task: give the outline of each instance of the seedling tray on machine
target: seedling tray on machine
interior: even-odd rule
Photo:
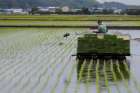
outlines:
[[[127,36],[119,36],[113,35],[97,34],[85,34],[84,37],[79,37],[78,40],[77,54],[77,58],[124,58],[126,56],[130,56],[130,41]]]

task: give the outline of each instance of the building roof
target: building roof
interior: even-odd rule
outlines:
[[[126,9],[140,9],[140,6],[130,6]]]

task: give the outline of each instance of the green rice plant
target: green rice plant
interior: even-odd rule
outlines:
[[[126,65],[126,60],[124,60],[123,63],[128,73],[132,75],[131,76],[133,79],[134,84],[137,90],[140,92],[140,86],[138,82],[134,76],[133,72],[129,70],[129,68],[127,64]]]
[[[64,52],[72,46],[69,46],[68,44],[67,48],[64,49]],[[57,86],[57,82],[56,84],[54,88]],[[55,68],[55,67],[56,66],[52,67]],[[69,53],[71,50],[68,52]],[[72,44],[71,43],[71,45],[72,45]],[[56,59],[57,59],[57,58],[56,57]],[[55,62],[55,61],[54,60],[54,62]],[[59,63],[58,62],[58,64],[59,64]],[[55,69],[54,68],[54,70],[55,70]],[[53,92],[53,91],[52,90],[52,92]]]
[[[99,80],[99,59],[97,59],[96,68],[96,92],[99,93],[100,93],[100,89]]]
[[[83,63],[80,68],[80,71],[78,75],[79,79],[78,77],[78,83],[75,89],[74,93],[78,93],[78,89],[80,88],[80,82],[82,79],[82,75],[84,70],[84,66],[85,68],[87,61],[86,63],[86,58],[83,62]]]
[[[121,93],[119,87],[118,88],[117,78],[114,70],[112,58],[110,61],[110,68],[112,73],[113,79],[117,89],[118,93]]]
[[[70,82],[72,78],[73,73],[76,67],[76,65],[75,63],[72,67],[72,68],[69,74],[68,75],[68,82]],[[67,93],[68,85],[64,86],[64,88],[62,93]]]
[[[61,76],[65,70],[64,70],[67,66],[68,64],[66,62],[65,64],[60,71],[62,72],[59,72],[57,80],[58,82]],[[51,90],[51,93],[55,93],[55,88],[57,87],[58,83],[57,81]],[[69,47],[71,47],[72,44],[68,46],[68,48],[64,49],[64,53],[65,51],[67,55],[66,49],[67,50]],[[72,49],[71,49],[67,52],[69,53]],[[61,60],[61,62],[62,62],[62,61]],[[54,70],[53,69],[53,71],[54,71]]]
[[[59,52],[55,50],[56,52],[55,54]],[[64,53],[61,53],[64,54]],[[57,61],[57,58],[56,58]],[[41,88],[41,89],[43,89]],[[63,52],[64,52],[64,51]],[[53,64],[53,63],[52,63]],[[48,80],[47,81],[48,81]],[[45,85],[44,86],[45,86]]]
[[[63,51],[62,50],[56,51],[55,49],[54,52],[56,52],[56,53],[54,53],[55,55],[60,52],[59,51],[61,52],[60,56],[63,55],[64,53],[67,54],[67,52],[69,53],[72,50],[68,48],[71,48],[72,44],[71,45],[67,45],[65,46],[65,49],[63,49]],[[51,64],[48,66],[50,68],[51,67],[52,68],[52,71],[55,71],[56,69],[55,69],[56,68],[57,64],[62,64],[61,61],[60,62],[57,62],[58,59],[61,58],[58,56],[59,57],[54,60],[53,62],[51,62]],[[38,90],[38,93],[39,93],[44,90],[45,87],[46,86],[48,85],[48,82],[47,83],[44,83],[43,87],[41,89]],[[57,85],[58,83],[55,84],[54,88],[56,88]],[[48,80],[45,81],[49,81],[50,78],[48,78]],[[71,42],[74,42],[74,40],[72,40]],[[68,50],[66,53],[66,50]],[[62,76],[59,74],[59,76]],[[53,89],[52,92],[54,92]],[[50,53],[53,54],[53,53]],[[49,77],[49,74],[48,77]],[[68,49],[69,49],[69,50]],[[50,59],[51,60],[51,59]],[[47,68],[48,69],[48,68]],[[64,71],[64,70],[63,70]],[[46,72],[47,73],[47,72]]]
[[[53,50],[56,51],[56,54],[60,52],[61,52],[60,56],[65,53],[67,49],[71,48],[72,44],[70,45],[66,45],[64,49],[62,50],[64,51],[60,50],[59,51]],[[57,58],[54,62],[55,63],[51,63],[53,64],[48,67],[54,68],[56,67],[52,65],[57,64],[59,64],[57,62]],[[70,41],[73,42],[74,42],[74,40]],[[52,52],[52,54],[53,54],[53,53]]]
[[[58,75],[57,74],[57,78],[54,86],[52,87],[51,92],[52,93],[56,93],[55,90],[56,92],[56,88],[58,84],[57,80],[58,82],[60,78],[63,73],[64,73],[65,69],[69,64],[65,63],[65,64],[61,69]]]
[[[89,93],[89,90],[88,92],[89,88],[88,89],[91,77],[91,73],[93,65],[93,59],[91,59],[89,64],[88,67],[87,77],[86,82],[87,86],[86,87],[86,93]]]
[[[9,20],[23,20],[27,21],[25,20],[33,21],[37,20],[44,21],[74,21],[72,20],[77,21],[94,21],[101,20],[105,20],[110,21],[108,20],[113,21],[111,20],[116,21],[126,21],[130,20],[131,21],[135,21],[136,19],[136,21],[140,20],[140,17],[138,16],[134,16],[136,15],[131,16],[127,15],[128,16],[124,15],[126,16],[119,15],[115,16],[117,15],[92,15],[94,16],[88,15],[68,15],[70,16],[64,15],[0,15],[0,20],[6,20],[4,19]]]
[[[106,61],[104,59],[104,65],[103,69],[105,80],[105,84],[107,88],[108,92],[109,93],[111,93],[111,91],[109,87],[108,76],[107,77],[106,66]]]
[[[120,66],[118,60],[116,60],[117,65],[116,63],[117,67],[117,69],[122,79],[125,83],[124,83],[128,93],[132,93],[130,88],[129,87],[128,83],[124,78],[124,76],[120,69]]]
[[[44,68],[45,68],[42,73],[40,73],[39,81],[43,80],[43,81],[46,81],[44,82],[45,85],[44,86],[47,85],[48,82],[50,78],[50,76],[47,77],[46,74],[47,74],[47,71],[49,66]],[[38,71],[40,71],[44,67],[44,64],[46,64],[46,62],[42,60],[40,60],[42,63],[37,65],[37,67],[34,68],[36,68],[39,66],[38,70],[33,73],[32,76],[35,76],[34,74],[38,73]],[[39,85],[38,87],[40,87],[40,91],[42,90],[43,87],[40,86],[43,86],[42,84],[40,85],[40,84],[36,84]],[[29,89],[32,89],[32,88],[29,88]],[[37,93],[40,93],[40,92],[37,92]],[[57,54],[57,51],[56,51]],[[55,52],[54,53],[55,53]],[[51,61],[50,61],[51,62]],[[49,63],[49,62],[48,62]],[[49,65],[49,64],[48,64]],[[37,86],[36,86],[37,87]]]
[[[37,55],[37,58],[41,56],[39,55],[41,54]],[[20,73],[19,74],[17,73],[14,75],[19,75]],[[17,68],[12,67],[16,70]],[[26,77],[28,73],[29,74],[27,71],[26,75]],[[39,64],[41,62],[38,62],[38,66]],[[22,70],[20,71],[18,72],[20,72],[24,71]],[[23,63],[25,62],[21,62],[19,63]],[[31,72],[30,70],[29,72]],[[41,51],[41,53],[42,53],[42,52]],[[35,58],[35,60],[36,60],[36,59]],[[30,63],[31,63],[31,62],[30,61]],[[19,65],[19,64],[18,63],[18,65]],[[16,66],[17,66],[17,65],[16,64]],[[30,65],[29,64],[29,66],[30,66]],[[35,66],[35,68],[36,68],[36,67]],[[32,69],[32,68],[31,67],[31,69]],[[31,73],[31,75],[32,75],[32,74]]]

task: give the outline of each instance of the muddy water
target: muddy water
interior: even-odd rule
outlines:
[[[76,56],[71,56],[76,53],[77,43],[77,37],[82,36],[83,32],[88,31],[87,29],[64,28],[55,29],[51,28],[47,29],[29,28],[24,29],[20,28],[16,28],[14,29],[7,29],[10,31],[14,31],[19,30],[13,34],[3,35],[0,38],[1,41],[0,46],[0,93],[140,93],[140,80],[139,82],[140,74],[140,42],[140,30],[113,30],[109,31],[109,34],[127,34],[131,36],[131,55],[125,59],[117,60],[97,60],[99,59],[93,60],[76,60]],[[67,31],[71,35],[67,38],[63,38],[63,36]],[[0,29],[2,31],[7,31],[6,27],[5,29]]]

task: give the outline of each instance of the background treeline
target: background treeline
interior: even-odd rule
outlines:
[[[46,14],[64,14],[79,15],[84,15],[82,14],[87,15],[102,14],[107,14],[105,15],[111,14],[115,14],[126,15],[124,14],[131,15],[140,15],[140,9],[127,9],[120,11],[122,12],[116,13],[115,13],[113,9],[102,9],[102,11],[100,11],[97,9],[91,11],[89,8],[84,7],[79,10],[74,12],[73,11],[63,12],[63,11],[59,9],[54,12],[52,12],[46,11],[48,12],[44,11],[41,11],[37,8],[32,8],[30,12],[29,10],[29,14],[43,14],[41,15]]]

